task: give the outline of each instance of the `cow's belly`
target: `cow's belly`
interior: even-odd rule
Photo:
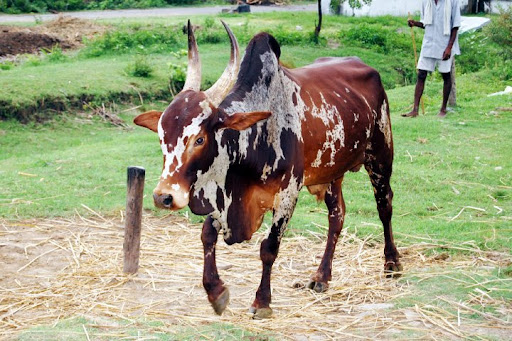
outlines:
[[[303,127],[304,152],[304,185],[306,186],[329,183],[336,179],[340,178],[345,172],[355,169],[364,162],[365,152],[370,135],[371,127],[369,123],[353,124],[353,121],[348,121],[343,127],[337,126],[324,127],[310,124]]]

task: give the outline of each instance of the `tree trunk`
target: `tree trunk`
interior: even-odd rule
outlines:
[[[484,0],[478,0],[478,13],[482,13],[486,11],[485,10]]]
[[[319,42],[319,36],[321,28],[322,22],[322,13],[321,0],[318,0],[318,15],[319,19],[318,24],[315,28],[314,37],[315,43],[318,44]]]
[[[468,0],[468,14],[472,14],[477,12],[476,11],[477,0]]]
[[[450,94],[448,101],[448,105],[451,107],[455,107],[456,105],[456,75],[455,62],[455,58],[453,58],[451,70],[451,80],[452,86]]]

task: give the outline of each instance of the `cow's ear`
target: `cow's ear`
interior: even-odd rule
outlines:
[[[135,124],[149,129],[155,132],[159,131],[158,130],[158,123],[160,118],[163,112],[159,111],[152,110],[147,112],[146,112],[135,117],[134,122]]]
[[[230,114],[232,115],[224,115],[221,120],[220,124],[220,128],[227,128],[241,131],[246,129],[250,127],[260,121],[267,119],[271,115],[271,111],[257,111],[253,112],[243,113],[245,112]]]

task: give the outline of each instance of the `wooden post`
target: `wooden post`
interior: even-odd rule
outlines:
[[[145,169],[141,167],[134,167],[132,166],[127,168],[127,197],[126,206],[125,229],[125,235],[123,247],[124,253],[124,272],[133,274],[137,272],[139,264],[139,259],[140,243],[143,196],[145,173]]]
[[[452,61],[451,72],[451,82],[452,86],[448,101],[448,105],[451,107],[455,107],[456,105],[456,77],[455,72],[456,74],[455,65],[455,59],[454,57]]]

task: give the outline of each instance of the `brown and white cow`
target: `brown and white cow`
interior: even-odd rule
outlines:
[[[265,212],[273,210],[272,225],[267,237],[261,244],[260,255],[263,265],[261,282],[251,309],[255,317],[269,317],[272,311],[269,305],[271,301],[270,279],[272,266],[277,256],[281,238],[294,210],[300,190],[305,185],[319,200],[324,199],[329,212],[329,229],[326,249],[320,265],[308,286],[319,293],[328,289],[335,246],[343,224],[345,208],[342,192],[343,175],[348,171],[357,170],[364,164],[372,183],[385,238],[385,272],[389,276],[402,270],[393,238],[391,224],[393,192],[390,187],[393,155],[393,145],[388,103],[378,72],[356,58],[320,58],[310,65],[295,69],[286,68],[279,64],[280,47],[277,41],[267,33],[259,33],[249,43],[239,69],[239,55],[237,42],[229,28],[224,24],[231,41],[231,59],[221,78],[208,90],[200,91],[200,63],[193,31],[189,28],[189,64],[185,86],[163,113],[153,111],[137,116],[134,123],[158,132],[164,157],[163,172],[154,193],[154,200],[157,207],[175,210],[188,206],[194,214],[207,215],[201,235],[204,248],[204,263],[203,284],[215,312],[221,315],[229,300],[229,292],[218,275],[215,257],[215,246],[220,232],[228,245],[248,240],[260,226]]]

